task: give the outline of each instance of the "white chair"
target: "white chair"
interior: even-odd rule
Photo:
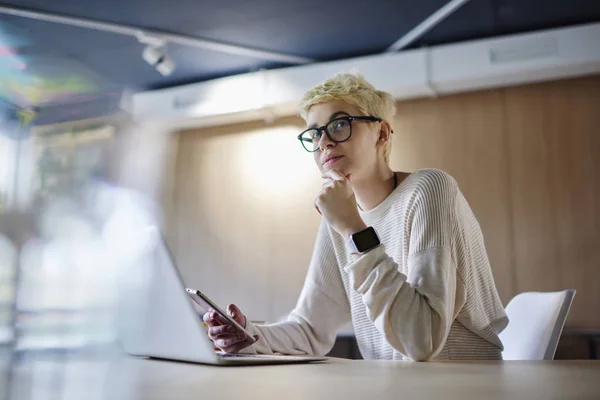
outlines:
[[[504,346],[503,360],[552,360],[575,293],[574,288],[557,292],[527,292],[517,295],[508,303],[506,310],[509,320],[508,325],[499,336]]]

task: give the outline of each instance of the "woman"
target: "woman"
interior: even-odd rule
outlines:
[[[285,322],[262,326],[252,325],[235,305],[230,305],[227,311],[259,339],[253,344],[243,335],[238,336],[212,313],[207,313],[204,320],[209,326],[209,336],[216,346],[227,352],[303,354],[326,354],[333,345],[339,328],[351,320],[362,356],[366,359],[400,359],[421,360],[444,359],[501,359],[502,344],[498,337],[508,321],[498,296],[479,226],[469,206],[452,177],[439,170],[421,170],[413,173],[393,172],[388,165],[391,146],[391,120],[395,112],[393,98],[387,93],[377,90],[360,76],[340,74],[311,89],[302,100],[301,113],[309,128],[298,137],[306,150],[313,153],[315,161],[326,182],[315,200],[315,207],[323,216],[307,278],[296,307]]]

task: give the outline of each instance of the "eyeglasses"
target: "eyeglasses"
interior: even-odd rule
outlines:
[[[314,128],[310,128],[304,131],[297,137],[307,151],[312,153],[318,150],[322,134],[323,131],[332,142],[338,143],[346,141],[352,136],[352,121],[380,122],[383,119],[372,116],[345,116],[332,120],[322,127]]]

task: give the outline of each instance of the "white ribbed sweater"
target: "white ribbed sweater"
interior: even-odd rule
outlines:
[[[466,200],[452,177],[440,170],[426,169],[411,174],[380,204],[372,210],[360,213],[366,224],[375,228],[383,245],[355,259],[346,247],[342,237],[322,221],[305,283],[296,307],[286,321],[262,326],[248,324],[248,329],[262,338],[244,352],[296,354],[326,354],[333,346],[338,329],[351,320],[362,357],[366,359],[413,360],[446,359],[501,359],[502,344],[498,337],[508,321],[496,289],[480,228]]]

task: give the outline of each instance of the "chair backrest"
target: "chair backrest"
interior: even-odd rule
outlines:
[[[552,360],[575,293],[574,288],[557,292],[528,292],[517,295],[510,301],[506,308],[506,312],[509,319],[508,325],[499,336],[504,346],[503,356],[504,360]]]

